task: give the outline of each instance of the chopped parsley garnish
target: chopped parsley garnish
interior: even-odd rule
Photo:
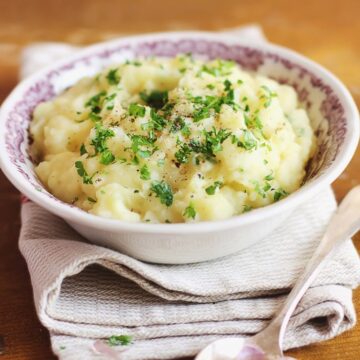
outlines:
[[[106,76],[106,78],[109,84],[112,85],[116,85],[118,84],[120,80],[120,76],[118,74],[118,69],[114,68],[116,69],[111,69]]]
[[[177,117],[173,122],[171,126],[170,131],[171,133],[175,133],[179,131],[186,137],[190,135],[190,130],[185,121],[182,117]]]
[[[208,107],[204,107],[202,108],[201,108],[195,112],[194,112],[193,116],[194,122],[198,122],[209,117],[210,115],[210,109]]]
[[[215,62],[215,64],[207,65],[203,65],[198,75],[200,76],[202,72],[208,73],[209,74],[215,77],[220,76],[225,76],[230,74],[231,73],[231,69],[235,64],[235,62],[230,60],[220,60],[220,59]]]
[[[111,163],[115,160],[115,157],[110,150],[106,149],[103,153],[101,153],[100,159],[100,163],[107,165]]]
[[[265,179],[263,180],[270,181],[274,179],[273,172],[272,172],[263,178]]]
[[[91,109],[91,113],[96,114],[100,113],[101,109],[101,104],[103,99],[106,95],[106,91],[102,91],[100,92],[89,99],[85,104],[86,107],[90,107]]]
[[[92,140],[90,144],[94,146],[96,154],[101,153],[107,150],[106,141],[109,138],[115,136],[115,134],[113,130],[106,128],[102,127],[100,124],[96,124],[95,129],[95,136]]]
[[[219,181],[215,181],[214,184],[206,188],[205,190],[208,195],[214,195],[217,189],[219,189],[223,186],[223,182]]]
[[[231,86],[233,86],[229,80],[224,80],[225,91],[225,95],[220,97],[207,95],[204,97],[198,96],[189,98],[195,105],[196,110],[194,111],[193,116],[194,122],[198,122],[203,119],[208,118],[211,114],[211,110],[215,111],[215,113],[219,113],[221,109],[221,106],[225,104],[231,106],[234,110],[238,110],[238,105],[234,101],[234,92]]]
[[[178,116],[173,122],[170,129],[170,132],[174,133],[180,131],[185,125],[185,121],[182,117]]]
[[[158,110],[164,107],[164,106],[168,101],[168,91],[163,91],[155,90],[149,93],[144,92],[144,91],[139,93],[141,99],[149,106]]]
[[[150,170],[149,169],[147,165],[146,164],[144,165],[140,168],[140,178],[143,180],[149,180],[151,176]]]
[[[271,188],[271,184],[267,182],[266,181],[264,187],[263,185],[263,190],[266,192],[270,190]]]
[[[80,155],[83,155],[87,153],[87,152],[86,148],[84,144],[83,143],[80,147]]]
[[[106,102],[106,109],[108,110],[112,110],[114,107],[114,100],[116,96],[116,93],[114,93],[110,95],[105,97],[104,101]]]
[[[188,144],[184,143],[180,143],[180,149],[174,154],[179,163],[186,163],[189,159],[192,152],[203,155],[206,160],[210,160],[214,161],[217,153],[222,150],[222,144],[232,133],[226,129],[221,129],[217,130],[214,126],[211,131],[203,131],[203,137],[202,141],[195,139],[190,139],[190,142]]]
[[[231,82],[227,79],[224,81],[225,91],[230,91],[232,86]]]
[[[163,130],[167,123],[166,119],[161,116],[162,115],[157,114],[155,110],[153,109],[151,109],[150,114],[152,126],[152,128],[159,131]]]
[[[168,207],[172,205],[173,201],[173,192],[171,187],[169,184],[162,180],[163,181],[155,181],[151,183],[151,191],[153,191],[160,200],[160,202]]]
[[[248,205],[243,205],[243,212],[248,212],[252,210],[252,207]]]
[[[273,98],[277,96],[278,95],[274,92],[268,87],[264,85],[262,87],[261,85],[262,94],[260,97],[264,102],[264,107],[266,108],[270,106]]]
[[[112,336],[108,338],[107,342],[109,346],[125,346],[131,344],[132,340],[132,336],[128,335],[112,335]]]
[[[236,141],[236,137],[234,137],[232,138],[232,142],[237,144],[238,147],[241,147],[245,149],[245,150],[249,150],[256,149],[257,147],[257,141],[251,131],[245,129],[243,130],[242,131],[242,137]]]
[[[205,86],[207,87],[207,88],[211,90],[215,89],[215,85],[213,84],[209,84]]]
[[[134,135],[128,135],[131,139],[132,143],[131,148],[134,153],[142,158],[147,158],[151,156],[156,150],[156,148],[155,144],[156,138],[152,136]]]
[[[76,169],[79,176],[82,177],[84,185],[85,184],[93,184],[92,177],[91,175],[90,177],[85,169],[82,161],[76,161],[75,164]]]
[[[192,148],[187,144],[186,143],[182,143],[180,146],[180,149],[176,152],[175,153],[175,157],[179,164],[187,163],[189,160],[190,156],[192,152]]]
[[[209,74],[215,77],[218,76],[220,76],[219,69],[216,67],[210,67],[206,65],[202,65],[201,70],[201,72],[204,72]]]
[[[190,203],[185,209],[183,215],[184,216],[188,218],[195,219],[196,215],[196,211],[193,204],[190,201]]]
[[[267,197],[266,196],[266,191],[261,187],[259,182],[255,180],[252,181],[252,182],[254,186],[255,191],[263,198]]]
[[[95,198],[89,197],[86,199],[90,202],[95,203],[98,201],[94,199]]]
[[[89,117],[92,121],[97,122],[101,120],[101,116],[98,115],[92,112],[89,114]]]
[[[115,134],[113,130],[106,128],[102,127],[98,122],[95,126],[95,136],[91,141],[91,145],[94,146],[95,151],[95,155],[100,154],[101,154],[100,161],[101,163],[106,165],[109,164],[115,160],[114,156],[108,148],[106,144],[107,139],[115,136]]]
[[[206,131],[204,132],[205,138],[205,143],[203,144],[203,148],[201,152],[202,152],[206,155],[213,156],[215,156],[215,153],[220,152],[222,149],[222,144],[231,134],[230,130],[224,129],[222,128],[218,130],[217,131],[215,127],[210,131]]]
[[[288,192],[287,192],[281,188],[278,188],[274,193],[274,201],[278,201],[283,198],[287,196],[288,194],[289,196]]]
[[[145,107],[134,103],[131,103],[129,107],[129,115],[132,116],[139,117],[143,117],[145,115],[146,111]]]
[[[244,117],[245,123],[248,128],[252,128],[256,129],[261,130],[263,129],[263,125],[258,115],[256,113],[255,116],[250,117],[245,114],[244,113]]]
[[[143,65],[142,64],[140,61],[136,60],[130,61],[131,60],[126,60],[125,64],[127,65],[131,65],[139,67]]]
[[[164,129],[164,128],[167,124],[167,120],[156,112],[153,108],[151,108],[150,113],[150,121],[141,125],[141,129],[145,131],[149,130],[153,130],[160,131]]]

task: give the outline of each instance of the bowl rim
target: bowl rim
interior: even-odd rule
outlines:
[[[359,139],[359,114],[354,101],[349,91],[337,77],[320,65],[293,50],[266,42],[256,42],[242,38],[235,34],[216,33],[197,31],[182,31],[180,32],[165,32],[128,36],[88,46],[42,69],[31,75],[17,85],[3,103],[0,115],[0,165],[2,170],[15,187],[31,200],[52,213],[72,223],[78,223],[94,228],[118,232],[118,231],[166,234],[172,234],[207,233],[213,231],[227,230],[261,221],[283,212],[292,210],[303,202],[313,197],[323,188],[330,185],[343,171],[350,161],[356,149]],[[71,206],[67,203],[49,197],[40,191],[37,191],[29,181],[20,175],[16,167],[8,157],[4,139],[6,120],[12,108],[30,86],[50,72],[67,64],[110,48],[124,44],[134,44],[148,40],[180,40],[191,39],[222,42],[227,45],[236,45],[247,46],[256,50],[272,52],[292,61],[308,69],[319,77],[325,79],[327,84],[334,90],[343,105],[348,129],[341,149],[334,161],[326,171],[310,183],[300,188],[281,201],[259,208],[247,213],[236,215],[230,218],[222,220],[167,224],[159,223],[128,222],[116,219],[107,218],[91,214],[79,208]]]

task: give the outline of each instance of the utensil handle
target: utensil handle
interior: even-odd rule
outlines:
[[[266,330],[271,332],[276,331],[279,335],[279,344],[281,349],[284,335],[289,320],[297,305],[310,285],[318,274],[325,262],[324,260],[341,244],[348,239],[358,231],[360,227],[360,186],[355,186],[346,196],[343,200],[335,213],[332,217],[327,227],[326,231],[313,255],[305,268],[304,272],[296,282],[293,288],[282,307],[275,317],[271,322]]]

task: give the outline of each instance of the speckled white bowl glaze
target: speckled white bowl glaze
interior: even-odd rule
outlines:
[[[248,247],[263,238],[281,224],[297,206],[313,197],[337,178],[349,162],[357,146],[359,135],[359,115],[351,95],[338,79],[319,65],[290,50],[270,44],[254,44],[235,36],[196,32],[154,34],[124,38],[91,46],[31,76],[17,86],[4,103],[0,115],[0,158],[2,170],[14,185],[31,200],[62,218],[81,234],[94,243],[115,249],[139,259],[151,262],[177,264],[203,261],[227,255]],[[305,183],[299,190],[277,203],[226,220],[188,224],[165,224],[129,223],[95,216],[57,199],[46,190],[36,177],[33,164],[28,154],[28,129],[34,107],[42,101],[50,99],[84,76],[93,75],[105,66],[139,56],[171,56],[187,52],[211,58],[234,59],[246,70],[259,72],[276,80],[294,86],[303,105],[308,111],[319,142],[317,153],[309,164]]]

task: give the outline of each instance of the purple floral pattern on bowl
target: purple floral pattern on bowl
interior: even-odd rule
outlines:
[[[6,132],[5,137],[6,149],[10,159],[19,171],[32,185],[36,190],[45,192],[50,197],[55,199],[53,195],[47,192],[36,178],[28,151],[28,129],[34,108],[41,102],[51,99],[62,89],[56,84],[70,72],[76,71],[77,67],[91,68],[94,61],[105,64],[109,62],[118,55],[133,57],[142,56],[174,56],[180,53],[190,52],[197,56],[204,56],[208,58],[222,58],[236,61],[246,70],[259,72],[280,82],[293,86],[298,93],[300,101],[309,113],[312,120],[316,118],[313,125],[318,139],[317,153],[309,163],[306,181],[307,183],[319,176],[332,164],[340,150],[348,130],[346,122],[344,109],[340,100],[330,86],[324,83],[322,79],[303,67],[274,53],[242,45],[228,45],[219,41],[203,39],[186,38],[179,40],[164,39],[139,42],[135,44],[121,42],[120,45],[115,43],[106,48],[72,61],[54,70],[50,71],[24,92],[21,100],[16,103],[6,119]]]

